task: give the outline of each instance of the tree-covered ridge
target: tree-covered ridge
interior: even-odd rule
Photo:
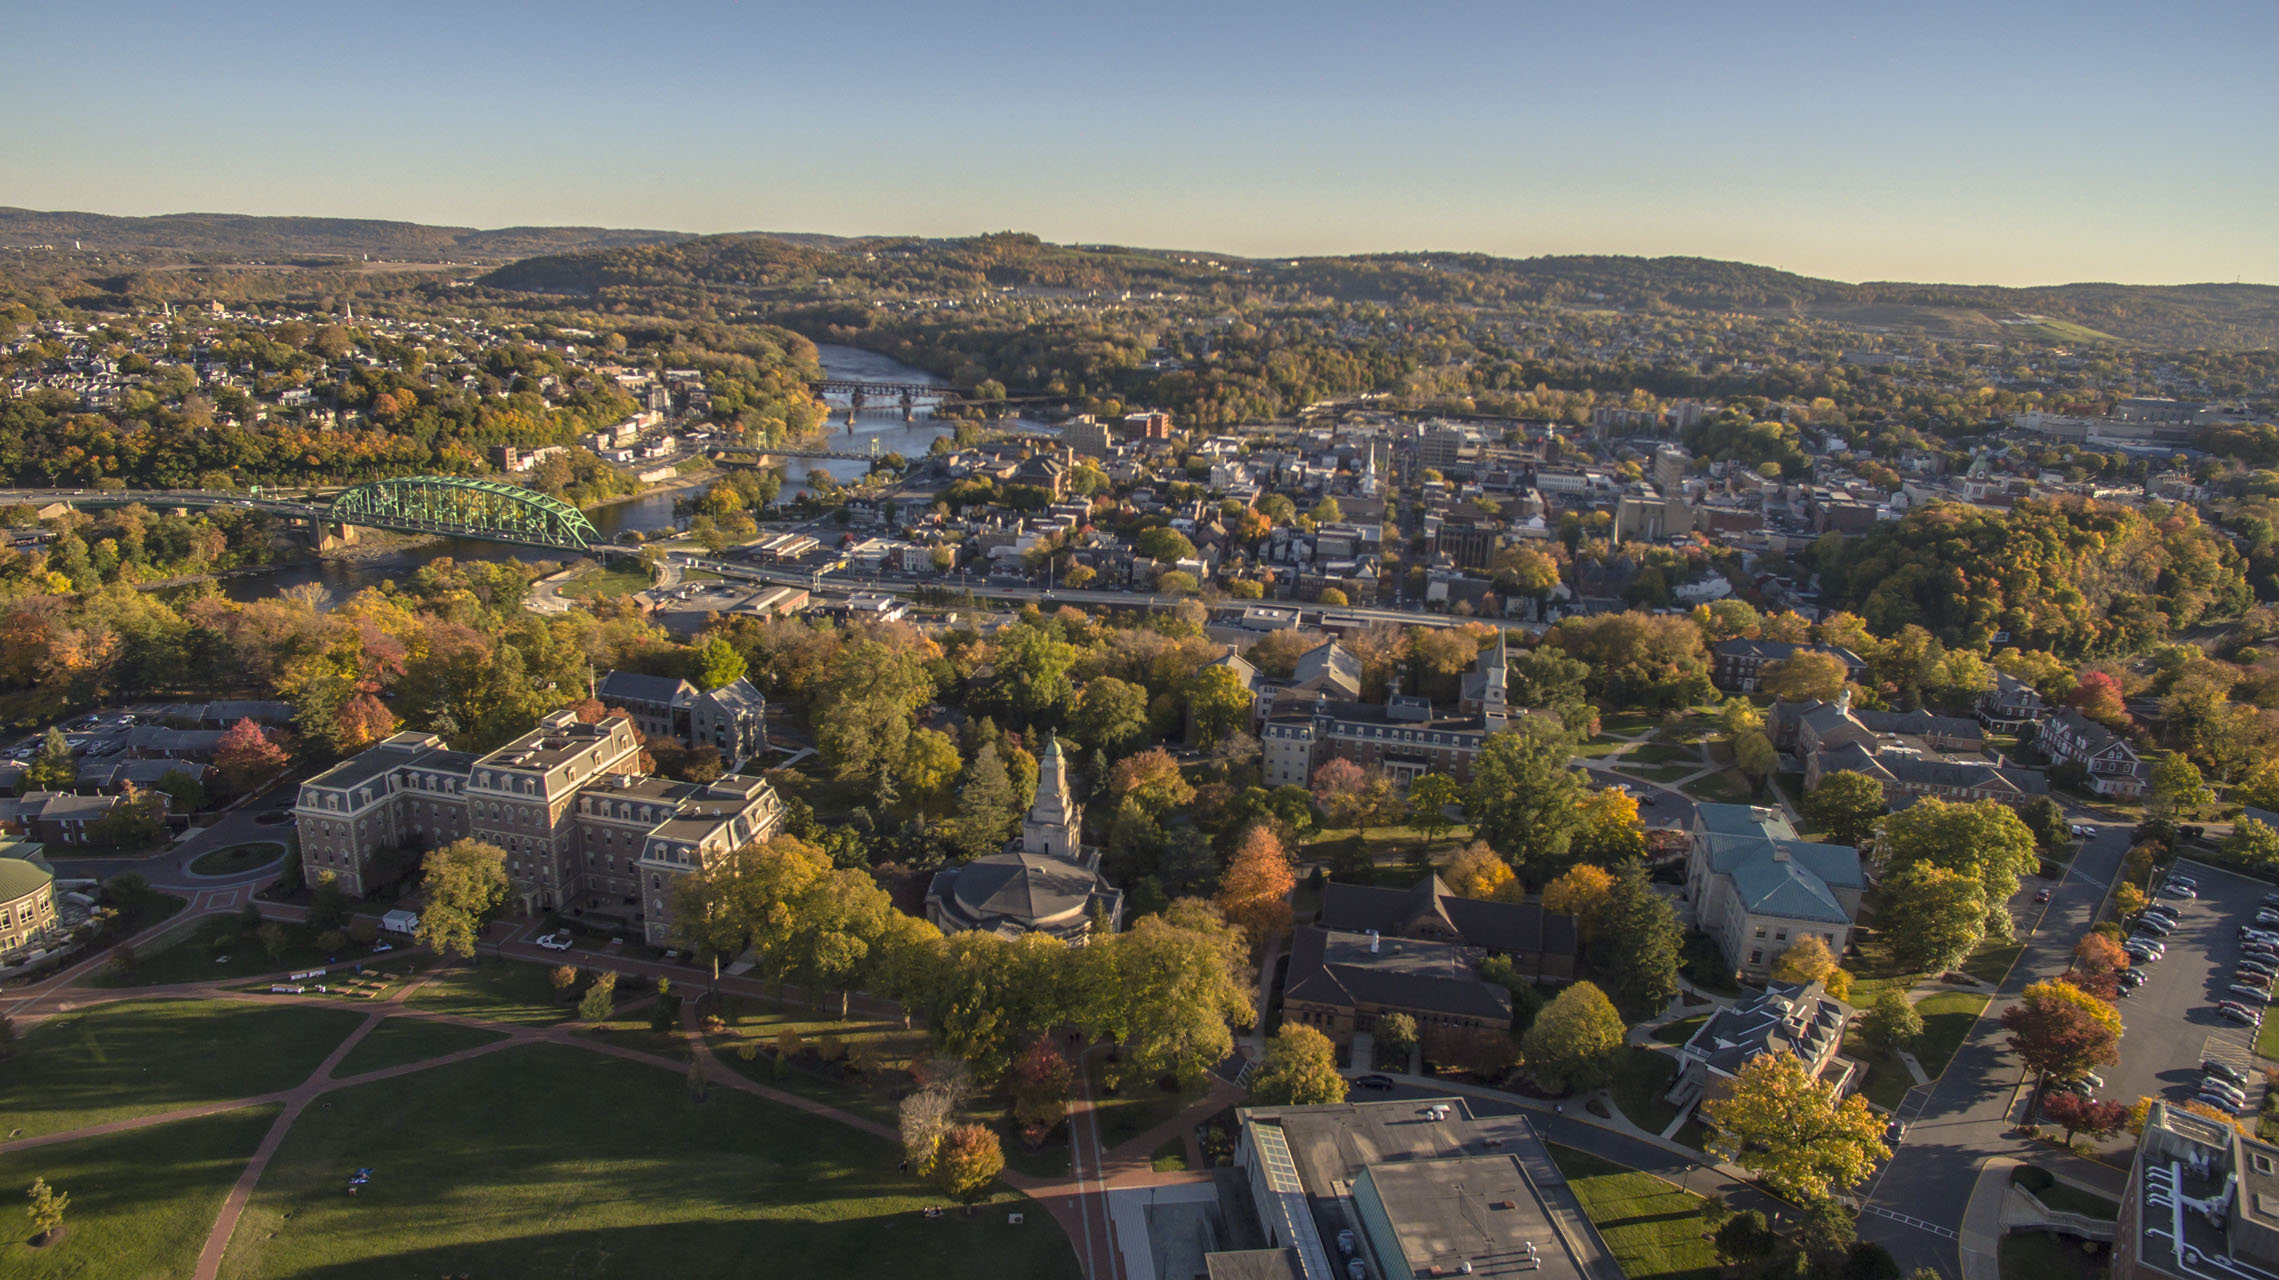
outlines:
[[[451,255],[497,259],[692,238],[683,232],[575,227],[524,227],[481,229],[368,219],[305,217],[267,217],[212,213],[190,213],[137,217],[0,207],[0,244],[52,243],[68,249],[70,241],[81,241],[86,253],[133,252],[227,258],[256,254],[291,255],[324,254]]]
[[[1908,625],[1921,625],[1947,644],[1983,648],[2007,631],[2000,643],[2076,656],[2135,651],[2208,619],[2237,616],[2253,603],[2242,558],[2234,546],[2187,507],[2154,505],[2143,510],[2076,499],[2022,502],[2005,513],[1940,502],[1851,540],[1827,539],[1816,549],[1826,604],[1857,612],[1877,634],[1895,634]]]
[[[2256,347],[2279,339],[2279,287],[2260,285],[2158,285],[2075,284],[2028,288],[1883,282],[1848,284],[1748,264],[1689,257],[1557,255],[1518,259],[1481,254],[1437,253],[1262,259],[1121,247],[1053,245],[1025,233],[936,240],[888,237],[833,242],[759,234],[705,237],[670,243],[560,253],[519,261],[482,278],[497,289],[601,294],[628,289],[846,290],[925,296],[1021,287],[1102,292],[1173,292],[1229,303],[1333,302],[1390,305],[1537,306],[1871,319],[1878,325],[2000,338],[2003,324],[2054,320],[2074,340],[2114,339],[2169,346]]]

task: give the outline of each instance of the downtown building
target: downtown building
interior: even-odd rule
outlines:
[[[302,783],[295,814],[305,872],[311,879],[330,874],[350,897],[363,897],[415,870],[419,853],[465,836],[506,850],[510,905],[522,916],[552,912],[602,928],[622,927],[659,946],[669,942],[674,882],[777,830],[783,810],[773,787],[761,778],[732,774],[705,785],[652,777],[643,769],[639,733],[623,715],[587,724],[566,710],[546,715],[533,730],[487,755],[452,751],[435,734],[400,733]]]

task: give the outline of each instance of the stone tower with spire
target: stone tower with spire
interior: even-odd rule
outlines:
[[[1038,784],[1031,808],[1023,820],[1020,841],[1021,852],[1051,856],[1074,863],[1082,861],[1080,844],[1081,806],[1074,801],[1069,784],[1065,757],[1056,736],[1048,740],[1039,762]]]

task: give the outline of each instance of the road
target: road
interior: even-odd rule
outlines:
[[[1966,1041],[1937,1081],[1910,1091],[1898,1112],[1908,1125],[1905,1141],[1869,1188],[1859,1226],[1860,1237],[1884,1244],[1898,1260],[1903,1274],[1927,1266],[1950,1278],[1962,1275],[1956,1236],[1961,1226],[1981,1163],[1990,1156],[2022,1154],[2022,1141],[2005,1136],[2021,1069],[2003,1042],[2006,1034],[1996,1019],[2026,985],[2060,975],[2070,966],[2072,946],[2090,928],[2129,847],[2131,829],[2099,811],[2068,805],[2073,820],[2098,824],[2099,836],[2085,842],[2040,917],[2028,916],[2020,931],[2031,928],[2024,950]],[[1893,1214],[1931,1225],[1931,1229],[1895,1220]]]

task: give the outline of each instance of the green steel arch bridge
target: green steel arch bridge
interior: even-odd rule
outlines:
[[[320,533],[326,526],[357,526],[585,552],[603,540],[583,512],[559,499],[519,486],[481,478],[419,475],[371,481],[338,491],[327,500],[306,501],[206,490],[104,490],[0,489],[0,502],[61,502],[76,506],[113,506],[131,503],[179,507],[245,507],[306,520]]]

